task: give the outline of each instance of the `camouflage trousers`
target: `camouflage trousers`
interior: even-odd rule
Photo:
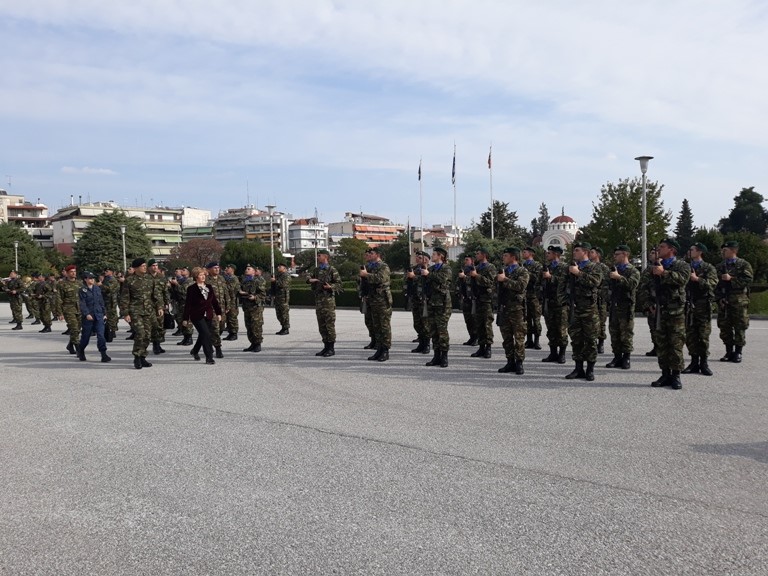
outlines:
[[[391,321],[392,309],[391,302],[383,298],[377,298],[375,299],[369,299],[369,307],[373,324],[374,339],[379,347],[391,348]]]
[[[462,312],[467,331],[471,339],[477,338],[477,332],[474,317],[472,313],[472,299],[465,299],[462,305]]]
[[[525,342],[527,335],[527,326],[523,306],[519,305],[514,307],[505,306],[502,317],[499,322],[500,329],[503,340],[503,346],[507,360],[514,360],[523,361],[525,358]]]
[[[748,313],[749,299],[747,295],[739,295],[736,297],[731,297],[724,306],[721,304],[718,308],[717,324],[720,334],[720,338],[726,346],[746,346],[746,331],[749,326],[749,317]]]
[[[422,302],[415,301],[412,309],[413,327],[419,339],[428,339],[432,333],[431,322],[432,307],[428,307],[428,316],[424,317],[424,306]]]
[[[155,323],[154,314],[136,315],[131,316],[131,327],[133,331],[133,347],[132,352],[135,357],[147,357],[147,349],[150,339],[152,328]]]
[[[58,298],[57,298],[53,300],[54,301],[50,304],[51,310],[51,314],[56,318],[58,318],[64,315],[63,312],[62,308],[58,301]]]
[[[174,317],[183,337],[192,336],[193,334],[193,324],[194,323],[190,322],[185,325],[183,323],[183,316],[184,308],[183,304],[174,306]]]
[[[706,359],[709,355],[709,345],[712,323],[712,312],[710,300],[704,300],[694,304],[693,310],[688,312],[686,319],[686,336],[685,338],[686,346],[690,355]]]
[[[609,329],[612,351],[615,356],[622,354],[633,352],[634,324],[634,309],[627,306],[616,306],[611,313],[609,317]]]
[[[573,356],[573,360],[579,362],[585,361],[590,362],[595,362],[597,358],[597,337],[599,332],[597,304],[584,308],[577,308],[569,324],[568,331],[572,344]]]
[[[153,344],[159,344],[165,341],[165,334],[164,321],[162,317],[158,317],[156,313],[151,316],[152,322],[150,334],[150,339]]]
[[[602,296],[598,300],[597,308],[598,316],[598,333],[597,338],[600,340],[606,340],[606,322],[608,319],[608,303],[607,298]]]
[[[252,344],[260,344],[263,342],[264,306],[254,306],[247,308],[243,308],[244,314],[244,321],[246,328],[248,340]]]
[[[528,336],[540,336],[542,331],[541,321],[542,311],[542,307],[541,300],[534,294],[526,294],[526,331]]]
[[[439,306],[429,306],[427,322],[434,352],[441,351],[448,352],[450,343],[448,326],[452,311],[451,307]]]
[[[551,302],[547,304],[547,311],[543,314],[547,331],[546,335],[548,340],[549,346],[566,347],[568,344],[568,308],[561,306],[552,305]]]
[[[676,310],[674,314],[662,311],[660,318],[660,329],[656,331],[656,336],[658,363],[660,368],[675,371],[682,371],[684,367],[684,362],[683,349],[686,337],[685,330],[685,316],[682,310]]]
[[[52,317],[51,303],[46,297],[38,301],[38,310],[39,318],[42,323],[45,327],[50,327],[52,323]]]
[[[71,306],[65,306],[63,309],[63,314],[67,327],[70,332],[69,337],[69,342],[75,346],[78,346],[80,341],[81,321],[81,316],[77,307]]]
[[[653,348],[657,350],[656,331],[656,319],[655,315],[650,313],[650,311],[646,313],[646,318],[652,342]]]
[[[30,314],[32,314],[35,320],[41,320],[40,315],[40,307],[39,302],[37,299],[30,297],[26,302],[27,309]]]
[[[290,313],[289,298],[284,296],[275,297],[274,304],[277,319],[282,329],[290,329]]]
[[[493,328],[494,316],[491,302],[486,302],[476,301],[475,312],[474,317],[476,334],[478,341],[478,345],[483,346],[489,346],[493,344],[494,336]]]
[[[316,314],[320,335],[324,344],[330,344],[335,343],[336,339],[335,323],[336,317],[336,307],[334,298],[327,298],[316,301]]]
[[[118,319],[119,321],[117,306],[114,304],[107,304],[106,308],[107,316],[106,324],[106,328],[116,333],[118,326]]]
[[[375,341],[375,336],[373,318],[372,313],[373,315],[372,308],[370,302],[370,298],[366,297],[366,310],[364,315],[364,319],[365,325],[367,329],[369,337],[372,341]]]
[[[17,323],[21,323],[23,320],[23,314],[22,299],[17,296],[9,296],[10,304],[13,320]]]
[[[239,323],[238,319],[239,311],[239,306],[233,306],[225,313],[227,331],[231,334],[237,334],[239,329]]]

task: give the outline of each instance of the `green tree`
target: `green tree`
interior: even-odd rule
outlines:
[[[619,180],[616,184],[609,182],[602,186],[599,201],[593,204],[592,220],[581,232],[578,239],[587,241],[610,252],[617,244],[628,244],[633,254],[639,255],[641,251],[642,225],[642,184],[639,178]],[[665,211],[661,197],[663,186],[655,182],[647,182],[647,231],[648,247],[652,246],[665,237],[671,221],[672,216],[670,211]]]
[[[297,267],[302,270],[306,270],[311,267],[315,265],[315,252],[314,248],[301,251],[294,256],[294,261]]]
[[[389,265],[392,270],[403,271],[410,266],[411,258],[411,253],[408,236],[407,232],[401,232],[396,240],[389,244],[382,246],[382,259]]]
[[[706,228],[702,227],[697,229],[692,238],[692,244],[698,242],[702,243],[709,249],[703,256],[704,260],[716,266],[722,259],[720,252],[720,247],[724,241],[723,235],[715,228]]]
[[[503,250],[511,243],[500,239],[492,239],[485,237],[478,229],[473,229],[464,234],[464,243],[465,249],[463,254],[460,258],[462,261],[464,256],[469,256],[474,257],[478,248],[483,247],[487,249],[490,253],[489,260],[498,265],[501,261]],[[524,246],[520,243],[516,245],[521,248]]]
[[[693,215],[687,199],[684,199],[682,203],[681,210],[678,217],[677,223],[674,230],[674,234],[681,246],[681,253],[687,252],[693,242],[692,238],[693,238],[695,231],[693,220]]]
[[[13,224],[4,223],[0,225],[0,277],[6,277],[15,266],[16,252],[14,246],[14,241],[19,241],[18,250],[19,274],[25,275],[50,269],[50,263],[46,261],[44,251],[39,247],[25,230]]]
[[[199,238],[195,238],[174,247],[171,251],[168,263],[169,268],[173,269],[183,266],[191,267],[196,266],[205,266],[208,262],[220,260],[224,249],[220,242],[213,239]]]
[[[239,274],[242,274],[247,264],[259,267],[266,272],[270,271],[271,264],[270,249],[269,245],[257,240],[243,240],[239,241],[231,241],[227,242],[221,255],[221,263],[224,265],[231,264],[235,265]],[[274,248],[274,257],[275,265],[285,260],[283,254],[276,245]]]
[[[545,203],[542,203],[539,208],[539,216],[531,221],[531,232],[529,240],[532,243],[537,237],[541,237],[547,229],[550,219],[547,207]]]
[[[494,200],[492,205],[493,213],[493,238],[504,242],[522,245],[528,234],[526,229],[517,224],[518,220],[517,211],[509,211],[509,204]],[[489,239],[491,238],[491,208],[488,209],[480,215],[480,221],[474,228],[484,236]]]
[[[736,232],[725,235],[724,241],[736,240],[739,244],[738,256],[750,262],[753,270],[755,282],[764,282],[768,281],[768,246],[762,240],[760,235],[748,232]]]
[[[119,271],[123,268],[123,259],[121,226],[126,225],[125,241],[127,266],[137,257],[152,258],[152,245],[140,219],[135,217],[129,217],[123,211],[115,210],[111,212],[104,212],[93,219],[85,230],[83,235],[74,247],[74,260],[80,270],[88,270],[96,272],[108,265]]]
[[[725,235],[736,232],[750,232],[757,234],[761,237],[765,235],[768,228],[768,210],[764,209],[762,204],[765,200],[762,195],[754,191],[754,187],[743,188],[739,194],[734,198],[734,207],[730,212],[729,216],[720,220],[718,228]]]

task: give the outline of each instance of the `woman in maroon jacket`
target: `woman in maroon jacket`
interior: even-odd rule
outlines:
[[[198,333],[198,337],[190,353],[192,354],[195,360],[200,360],[199,351],[202,346],[206,359],[206,364],[214,364],[211,334],[214,321],[221,322],[222,311],[211,285],[206,283],[206,269],[196,266],[192,271],[192,276],[196,282],[187,289],[185,305],[183,316],[183,324],[187,325],[191,321]]]

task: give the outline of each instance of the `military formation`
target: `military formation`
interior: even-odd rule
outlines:
[[[612,357],[605,368],[630,370],[637,309],[646,317],[654,348],[646,356],[656,356],[661,374],[650,386],[682,389],[681,374],[713,375],[709,360],[713,307],[717,313],[717,327],[726,351],[721,362],[741,363],[749,325],[748,306],[753,274],[750,264],[738,256],[738,242],[728,241],[720,247],[724,260],[716,267],[702,259],[709,249],[702,243],[693,244],[685,259],[675,238],[666,238],[649,252],[649,265],[642,271],[632,264],[629,246],[617,245],[603,263],[604,250],[581,241],[571,244],[571,260],[564,263],[562,246],[547,246],[544,263],[537,260],[534,247],[504,249],[500,269],[489,261],[489,250],[481,247],[463,259],[454,278],[445,248],[435,247],[431,254],[418,250],[403,278],[403,295],[412,317],[416,346],[411,353],[434,354],[425,366],[447,367],[450,344],[448,328],[455,294],[470,339],[462,344],[478,348],[468,356],[490,360],[494,341],[494,322],[499,328],[506,362],[497,372],[525,375],[526,349],[542,349],[542,316],[549,353],[540,361],[565,365],[569,341],[574,368],[564,378],[594,381],[597,361],[609,337]],[[88,271],[79,275],[75,265],[66,266],[61,275],[36,273],[22,279],[15,270],[1,284],[10,301],[13,330],[24,330],[23,306],[41,333],[51,333],[53,319],[66,322],[67,351],[83,362],[90,338],[95,335],[102,362],[110,362],[106,345],[116,337],[119,317],[128,324],[135,369],[152,367],[147,358],[151,344],[152,355],[163,355],[166,330],[178,325],[179,346],[192,346],[192,326],[182,320],[188,288],[194,283],[187,268],[178,268],[172,278],[167,278],[156,261],[137,258],[124,276],[108,267],[98,275]],[[249,344],[242,352],[261,352],[263,340],[264,308],[274,303],[280,336],[290,334],[290,277],[284,264],[268,279],[259,267],[248,264],[240,277],[235,266],[210,262],[205,268],[205,283],[211,286],[223,314],[212,325],[211,342],[217,358],[223,358],[222,340],[238,340],[240,308]],[[385,362],[391,357],[393,300],[390,269],[376,246],[367,250],[357,278],[360,308],[370,340],[363,348],[374,350],[368,361]],[[344,286],[327,250],[318,250],[317,264],[305,276],[314,298],[318,327],[323,347],[315,356],[330,358],[336,354],[336,298]],[[686,367],[684,347],[691,359]]]

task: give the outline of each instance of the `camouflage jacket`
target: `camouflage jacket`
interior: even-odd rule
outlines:
[[[630,263],[624,267],[618,266],[614,270],[619,273],[621,277],[614,280],[609,277],[608,283],[610,294],[610,309],[616,308],[627,309],[634,311],[637,291],[640,281],[640,273],[638,269]]]
[[[542,281],[541,274],[543,270],[543,265],[536,260],[532,259],[523,261],[521,264],[529,273],[529,280],[526,289],[526,297],[530,298],[534,297],[540,297],[541,285]]]
[[[451,284],[452,274],[450,266],[446,263],[434,264],[428,268],[429,273],[426,277],[422,275],[423,280],[418,280],[424,284],[424,296],[427,300],[429,306],[446,308],[449,309],[452,307],[451,293]]]
[[[676,314],[683,313],[686,300],[685,289],[690,277],[690,265],[683,260],[675,258],[666,262],[662,260],[661,264],[664,268],[664,273],[660,276],[656,276],[651,273],[642,288],[645,294],[641,295],[641,301],[648,307],[654,306],[658,303],[661,310],[669,314]]]
[[[741,258],[736,258],[731,261],[725,260],[717,266],[717,270],[719,282],[716,289],[718,300],[727,300],[732,302],[743,301],[748,298],[748,292],[753,280],[753,271],[749,262]],[[733,278],[729,281],[724,281],[719,278],[726,273]]]
[[[134,273],[127,277],[123,284],[120,296],[120,312],[122,316],[130,315],[133,316],[144,316],[155,315],[163,306],[162,296],[156,295],[156,281],[148,274],[142,274]]]
[[[211,274],[209,274],[206,281],[212,288],[221,308],[224,313],[234,306],[230,299],[230,291],[227,282],[221,274],[215,276]]]
[[[326,265],[325,267],[321,266],[314,267],[311,272],[307,281],[309,283],[309,279],[317,279],[320,281],[311,284],[316,303],[326,300],[335,300],[335,294],[341,291],[342,287],[342,282],[338,272],[332,265]],[[324,288],[325,283],[329,285],[329,289]]]
[[[116,306],[120,290],[120,283],[114,276],[105,276],[100,286],[101,291],[105,304],[108,308]]]
[[[476,266],[477,276],[471,277],[470,284],[475,298],[478,302],[491,303],[493,299],[494,291],[496,284],[496,278],[497,274],[495,266],[489,262],[484,262]]]
[[[224,274],[223,276],[227,284],[229,292],[229,299],[231,303],[231,307],[237,307],[239,300],[238,296],[240,291],[240,281],[236,275],[228,275]]]
[[[148,274],[148,276],[152,278],[155,283],[155,291],[156,297],[161,303],[161,307],[167,307],[170,303],[169,284],[168,280],[162,272],[159,272],[154,275]]]
[[[274,296],[278,299],[288,301],[290,292],[290,287],[291,283],[290,276],[287,271],[282,272],[277,272],[273,284]]]
[[[597,304],[603,277],[600,269],[596,263],[589,261],[584,261],[580,267],[581,274],[576,275],[572,274],[566,269],[567,274],[563,281],[558,288],[560,296],[560,300],[563,305],[569,305],[572,299],[576,309],[582,310],[588,308]]]
[[[267,294],[266,282],[263,276],[244,276],[242,282],[238,282],[238,294],[243,310],[250,310],[255,308],[264,306]]]
[[[567,281],[568,270],[566,264],[559,260],[548,263],[547,267],[542,271],[549,271],[552,277],[549,279],[542,279],[542,294],[547,307],[552,308],[561,307],[563,303],[560,301],[559,291],[561,284]]]
[[[80,308],[79,297],[79,291],[83,284],[77,280],[63,279],[57,286],[57,297],[63,310],[75,311],[79,312]]]
[[[392,300],[390,289],[390,267],[383,261],[369,263],[367,267],[368,275],[366,278],[369,288],[369,293],[368,295],[370,300],[388,300],[391,304]]]
[[[609,281],[611,268],[602,262],[595,262],[595,264],[600,271],[602,279],[599,289],[598,295],[600,302],[608,306],[610,295],[610,286]]]
[[[417,276],[414,278],[405,277],[403,285],[403,292],[405,297],[410,299],[414,304],[418,304],[422,303],[425,297],[425,288],[427,281],[421,272],[425,268],[421,265],[415,265],[410,270]]]
[[[508,311],[515,309],[520,309],[524,306],[528,292],[527,288],[532,278],[531,274],[526,266],[520,264],[505,267],[499,272],[504,274],[506,278],[502,281],[497,280],[498,286],[498,297],[500,310],[502,306]]]
[[[705,261],[691,262],[691,271],[697,273],[698,281],[689,280],[686,289],[690,300],[694,303],[713,300],[715,287],[718,283],[718,277],[716,268],[711,264]]]

